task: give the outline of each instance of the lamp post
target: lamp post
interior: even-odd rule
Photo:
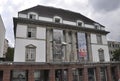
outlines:
[[[64,56],[63,47],[67,45],[67,43],[66,42],[62,42],[61,44],[61,48],[62,58],[62,68],[63,66],[62,71],[62,81],[66,81],[63,79],[65,78],[64,73]]]

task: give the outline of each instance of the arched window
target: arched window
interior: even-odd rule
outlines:
[[[105,61],[104,56],[104,51],[101,47],[98,51],[99,57],[99,61],[101,62]]]
[[[27,45],[26,48],[26,54],[25,58],[26,56],[26,61],[31,61],[29,62],[33,61],[34,62],[35,61],[36,53],[36,46],[35,46],[31,44],[29,45]]]
[[[100,25],[97,23],[94,24],[95,29],[100,29]]]
[[[54,16],[53,21],[56,23],[62,23],[62,18],[58,16]]]
[[[77,26],[83,27],[84,26],[84,22],[80,20],[77,20]]]
[[[29,12],[28,14],[28,18],[31,19],[38,19],[38,14],[34,12]]]

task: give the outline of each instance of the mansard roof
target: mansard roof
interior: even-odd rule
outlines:
[[[38,14],[40,16],[53,18],[55,16],[59,16],[64,20],[66,20],[76,22],[77,20],[81,20],[85,23],[87,23],[91,24],[98,23],[94,21],[87,17],[86,17],[79,13],[71,11],[58,8],[51,7],[38,5],[36,6],[31,8],[18,12],[19,13],[27,14],[29,12],[34,12]],[[100,26],[105,27],[103,25]]]

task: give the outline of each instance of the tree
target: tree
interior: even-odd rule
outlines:
[[[6,61],[13,61],[14,52],[14,48],[10,47],[9,46],[6,54]]]
[[[113,52],[113,59],[116,61],[120,61],[120,48],[116,50]]]

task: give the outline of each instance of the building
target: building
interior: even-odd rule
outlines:
[[[18,14],[18,18],[13,18],[14,24],[15,45],[14,62],[3,62],[0,66],[0,79],[4,81],[118,81],[119,78],[120,80],[120,62],[110,62],[110,59],[108,51],[108,47],[106,37],[107,33],[110,33],[107,31],[105,31],[105,27],[102,25],[78,13],[67,10],[50,7],[43,6],[37,5],[37,6],[21,11]]]
[[[25,62],[29,61],[36,62],[60,62],[61,60],[65,62],[74,62],[83,61],[98,62],[103,61],[108,62],[110,61],[108,48],[106,36],[108,32],[109,31],[105,31],[105,27],[102,25],[78,13],[73,12],[66,10],[49,7],[41,6],[35,6],[35,7],[21,11],[18,14],[18,18],[14,18],[14,22],[15,40],[15,47],[14,62]],[[63,43],[66,43],[66,45],[63,45]]]
[[[7,51],[9,46],[8,41],[6,38],[4,41],[4,47],[3,56],[5,59]]]
[[[4,24],[0,15],[0,60],[4,59],[3,58],[3,54],[4,46],[5,34],[5,29]]]
[[[108,41],[108,45],[110,57],[110,60],[113,61],[113,59],[112,55],[115,50],[120,49],[120,42],[114,41]]]

